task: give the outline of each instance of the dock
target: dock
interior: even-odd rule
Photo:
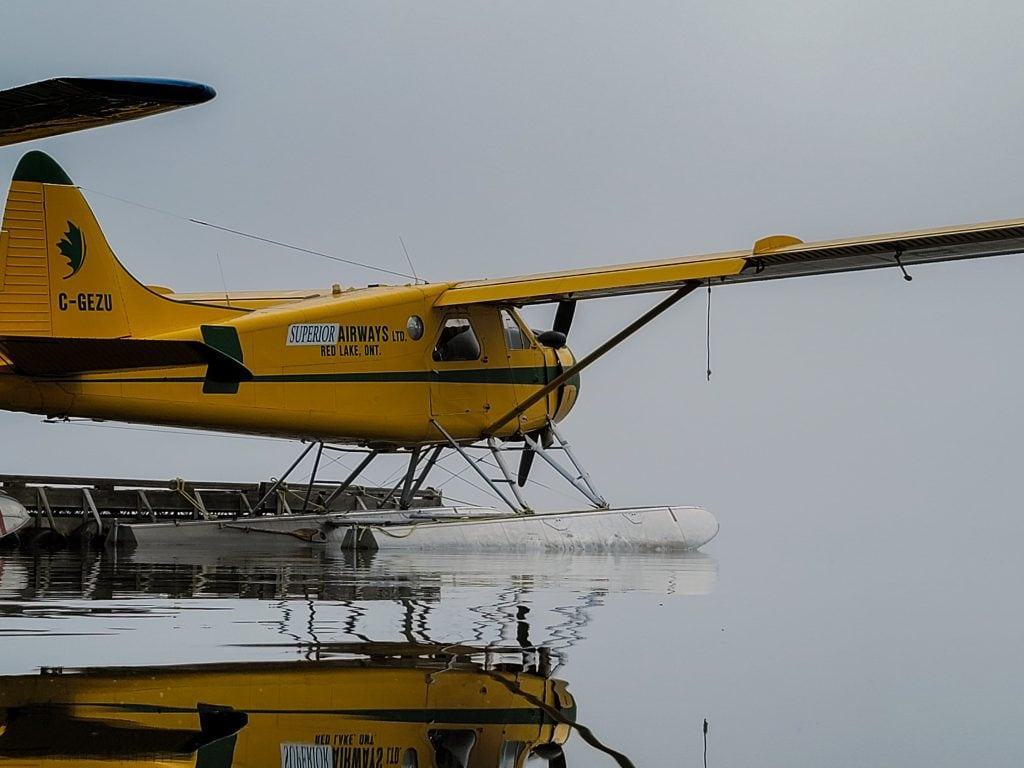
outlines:
[[[186,521],[219,521],[228,523],[241,518],[254,519],[290,518],[315,513],[319,516],[331,516],[355,512],[371,512],[396,506],[396,489],[351,485],[339,491],[339,485],[327,483],[292,485],[272,480],[251,483],[174,479],[164,480],[122,478],[11,474],[0,474],[0,492],[20,503],[35,520],[21,536],[26,543],[55,544],[66,542],[98,543],[104,541],[119,525],[141,523],[180,523]],[[432,488],[422,488],[411,495],[410,509],[441,507],[443,502],[441,492]]]

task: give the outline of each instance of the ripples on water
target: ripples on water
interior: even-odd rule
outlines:
[[[609,630],[595,631],[592,624],[609,602],[627,595],[645,595],[649,606],[711,593],[717,579],[717,561],[704,554],[629,556],[354,554],[331,560],[318,553],[252,557],[206,552],[162,554],[64,553],[0,554],[0,710],[8,720],[0,735],[0,760],[57,760],[79,750],[103,762],[149,760],[155,754],[186,765],[227,749],[235,765],[364,765],[521,765],[531,754],[530,765],[632,764],[614,746],[626,736],[604,726],[597,735],[572,722],[587,723],[588,703],[576,692],[573,675],[600,676],[599,666],[574,664],[575,651]],[[44,736],[56,728],[64,735],[58,740]]]

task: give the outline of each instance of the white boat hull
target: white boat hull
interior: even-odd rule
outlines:
[[[12,535],[32,522],[31,516],[24,506],[17,501],[7,496],[0,494],[0,538]]]
[[[719,531],[718,519],[701,507],[666,506],[542,513],[530,515],[507,515],[488,509],[435,508],[401,513],[392,512],[324,515],[291,515],[188,522],[119,524],[113,542],[140,546],[188,546],[211,545],[252,549],[314,547],[336,552],[345,549],[485,551],[628,551],[695,550],[712,540]]]

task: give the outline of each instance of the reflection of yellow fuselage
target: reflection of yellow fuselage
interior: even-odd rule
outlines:
[[[537,745],[565,743],[570,729],[554,721],[572,718],[575,706],[564,683],[532,672],[487,672],[474,665],[416,660],[386,662],[246,664],[107,670],[0,678],[0,765],[167,765],[282,766],[323,765],[391,768],[446,765],[440,754],[469,746],[469,766],[496,766],[502,754],[513,756],[517,767]],[[221,755],[221,764],[202,760],[204,753]]]
[[[513,311],[525,337],[525,349],[509,345],[498,308],[484,305],[442,309],[432,307],[446,284],[392,287],[374,287],[301,297],[241,296],[166,297],[177,299],[162,305],[186,319],[200,299],[204,305],[202,322],[236,328],[245,364],[255,378],[240,383],[235,392],[204,393],[205,366],[118,371],[39,378],[0,374],[0,408],[57,416],[82,417],[360,443],[408,445],[440,441],[441,435],[431,422],[433,418],[456,438],[478,438],[495,421],[574,362],[568,350],[541,346]],[[550,418],[561,419],[576,401],[576,385],[567,385],[554,392],[497,432],[501,437],[538,429]],[[480,355],[472,360],[435,360],[435,348],[445,322],[452,318],[468,318],[480,343]],[[164,335],[160,338],[202,340],[199,324]],[[412,316],[422,319],[423,335],[415,340],[408,326]],[[215,317],[214,303],[233,307],[221,320]]]

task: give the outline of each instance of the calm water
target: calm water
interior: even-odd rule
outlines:
[[[496,670],[519,670],[518,685],[550,679],[566,683],[579,722],[592,730],[595,746],[577,732],[568,733],[564,754],[569,766],[616,765],[616,758],[600,749],[618,750],[637,766],[701,766],[704,718],[709,719],[708,765],[965,765],[984,754],[986,765],[1011,765],[1022,753],[1021,635],[1018,621],[977,626],[968,591],[946,590],[972,568],[955,561],[935,563],[937,578],[879,572],[866,551],[860,569],[838,575],[824,558],[794,552],[763,555],[735,569],[721,554],[638,556],[481,556],[381,555],[330,559],[318,554],[250,558],[199,552],[166,554],[56,553],[0,554],[0,695],[35,712],[41,679],[51,696],[190,702],[192,719],[145,721],[146,731],[196,728],[195,701],[276,711],[254,692],[283,691],[273,707],[330,709],[334,725],[310,724],[305,734],[278,733],[253,713],[239,733],[234,765],[276,765],[300,759],[298,749],[282,757],[278,743],[312,744],[326,739],[340,762],[351,738],[382,744],[382,765],[404,765],[404,745],[414,737],[392,722],[354,724],[352,711],[388,707],[372,698],[380,680],[357,678],[396,664],[412,675],[394,695],[403,707],[417,707],[420,737],[452,707],[481,706],[474,696],[494,685]],[[507,705],[511,722],[540,711],[525,694]],[[47,730],[97,715],[43,712]],[[444,684],[455,687],[456,667],[468,682],[469,699],[447,700]],[[217,683],[179,667],[212,663]],[[567,706],[567,696],[551,694],[555,709]],[[481,725],[479,750],[495,725]],[[913,615],[913,631],[900,622],[902,615]],[[101,668],[83,677],[71,668]],[[337,690],[330,706],[318,701]],[[74,693],[81,683],[100,687]]]

